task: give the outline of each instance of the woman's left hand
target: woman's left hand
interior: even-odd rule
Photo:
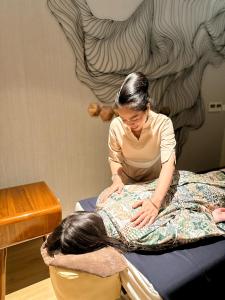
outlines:
[[[148,225],[152,224],[157,216],[159,211],[153,203],[152,205],[152,200],[148,199],[144,199],[146,200],[140,200],[133,204],[132,208],[136,208],[140,206],[142,206],[141,207],[140,211],[135,214],[131,219],[135,227],[141,228],[148,224]]]

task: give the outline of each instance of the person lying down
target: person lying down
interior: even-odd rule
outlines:
[[[45,244],[48,254],[52,256],[57,252],[65,254],[81,254],[91,252],[109,246],[111,246],[123,252],[126,251],[145,250],[150,251],[174,247],[178,245],[193,242],[204,238],[224,235],[225,229],[225,173],[222,171],[209,172],[205,174],[197,174],[187,171],[176,171],[170,188],[167,194],[163,205],[158,215],[153,224],[139,228],[130,221],[139,208],[134,209],[133,204],[138,200],[146,198],[150,198],[151,194],[157,184],[157,180],[145,183],[126,185],[120,194],[116,193],[112,194],[105,203],[101,203],[99,195],[97,202],[97,207],[95,212],[76,212],[66,217],[48,238]]]

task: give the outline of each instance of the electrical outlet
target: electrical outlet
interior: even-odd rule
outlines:
[[[208,112],[221,112],[223,110],[223,106],[222,102],[210,102],[208,106]]]

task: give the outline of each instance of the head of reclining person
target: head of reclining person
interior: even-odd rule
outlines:
[[[61,223],[48,237],[45,246],[49,255],[52,256],[58,252],[65,254],[82,254],[98,250],[107,246],[111,246],[123,251],[126,250],[125,245],[118,240],[108,236],[102,219],[100,215],[94,212],[90,212],[78,211],[80,212],[75,212],[66,217]]]

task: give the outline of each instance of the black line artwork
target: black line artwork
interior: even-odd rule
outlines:
[[[150,82],[150,95],[153,100],[151,104],[155,111],[168,110],[174,125],[178,147],[176,151],[179,155],[189,130],[199,128],[204,122],[205,115],[203,101],[201,97],[201,83],[204,71],[207,65],[220,65],[225,59],[225,0],[219,0],[143,0],[130,17],[123,21],[118,21],[107,19],[101,19],[94,16],[85,0],[47,0],[49,8],[58,21],[71,45],[76,58],[76,74],[79,80],[88,86],[102,103],[113,103],[115,95],[126,75],[134,71],[141,71],[147,76]]]

